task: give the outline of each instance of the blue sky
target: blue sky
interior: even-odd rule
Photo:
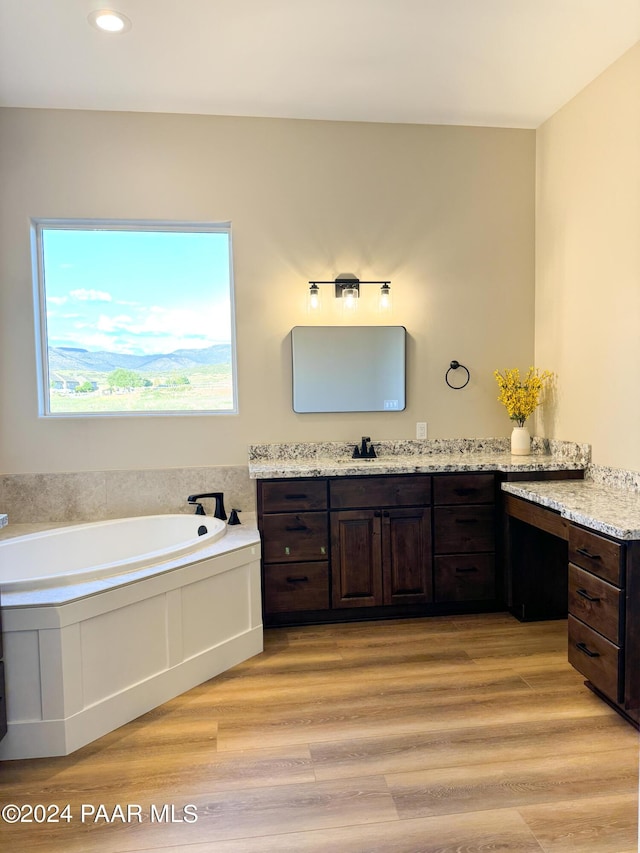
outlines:
[[[73,346],[95,351],[103,350],[135,354],[170,352],[182,348],[201,348],[231,340],[231,318],[229,292],[229,235],[225,232],[194,232],[95,230],[78,230],[51,228],[44,226],[43,242],[48,340],[51,346]]]

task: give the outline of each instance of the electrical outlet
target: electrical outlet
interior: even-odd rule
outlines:
[[[427,439],[427,422],[416,422],[416,439]]]

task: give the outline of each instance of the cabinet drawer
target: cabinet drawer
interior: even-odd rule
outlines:
[[[623,586],[623,570],[625,551],[623,544],[607,539],[597,534],[571,524],[569,531],[569,561],[618,586]]]
[[[314,610],[324,610],[329,608],[329,600],[328,563],[324,562],[314,563],[295,563],[284,565],[270,565],[265,567],[264,578],[265,612],[269,613],[292,612]]]
[[[279,512],[285,512],[301,510],[322,510],[327,508],[327,483],[325,479],[301,479],[288,481],[267,482],[261,483],[262,505],[264,513]]]
[[[495,565],[494,554],[476,554],[467,556],[461,555],[439,556],[435,558],[435,602],[450,602],[492,600],[496,598],[495,581]]]
[[[620,606],[621,592],[618,588],[571,564],[569,568],[569,612],[614,643],[619,644],[621,639],[620,634]]]
[[[613,701],[619,702],[623,699],[620,650],[617,645],[612,643],[574,617],[569,614],[568,621],[569,640],[568,647],[568,657],[570,664],[587,678],[592,684]]]
[[[434,538],[435,552],[440,554],[453,553],[465,553],[479,551],[495,551],[495,543],[494,506],[472,506],[470,507],[436,507],[434,511]]]
[[[335,480],[329,483],[331,509],[392,507],[405,506],[422,506],[431,504],[431,475],[405,475],[384,477],[368,476]]]
[[[433,504],[460,504],[495,503],[495,482],[493,474],[458,474],[433,477]]]
[[[329,552],[328,543],[328,514],[323,512],[302,512],[266,515],[262,519],[262,539],[263,561],[267,563],[298,562],[310,560],[326,560]]]

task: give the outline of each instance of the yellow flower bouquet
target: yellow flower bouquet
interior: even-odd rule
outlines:
[[[534,412],[540,402],[540,396],[546,384],[552,377],[552,373],[546,370],[541,372],[534,367],[530,367],[523,379],[518,368],[505,369],[503,373],[494,370],[494,375],[498,383],[500,394],[497,400],[505,406],[510,419],[516,422],[519,427],[523,427],[527,418]]]

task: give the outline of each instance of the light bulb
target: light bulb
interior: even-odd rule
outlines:
[[[342,296],[343,301],[343,305],[346,310],[353,310],[357,307],[358,293],[358,289],[350,287],[346,287],[343,291]]]
[[[108,9],[102,9],[91,12],[88,18],[89,22],[100,31],[111,34],[119,34],[128,31],[132,25],[130,20],[123,14],[114,10]]]
[[[381,310],[389,310],[391,306],[391,297],[390,286],[386,283],[381,286],[380,291],[380,297],[379,304]]]
[[[313,311],[318,309],[320,305],[320,298],[319,287],[315,284],[311,284],[309,290],[309,309]]]

